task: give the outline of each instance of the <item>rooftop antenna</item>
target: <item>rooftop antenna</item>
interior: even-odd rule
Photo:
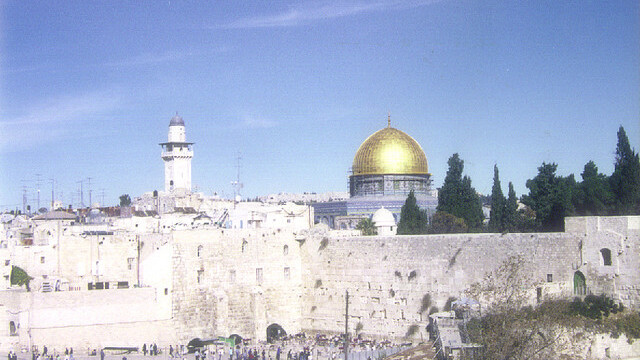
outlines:
[[[40,174],[35,174],[36,178],[36,182],[37,198],[37,209],[36,209],[39,213],[40,205],[40,193],[41,179],[40,179],[42,175]]]
[[[390,110],[388,113],[388,128],[392,127],[389,125],[391,124],[390,117]]]
[[[51,206],[50,210],[52,211],[56,209],[54,209],[55,195],[54,196],[55,179],[53,178],[49,178],[49,182],[51,183]]]
[[[105,193],[105,189],[103,188],[100,189],[101,201],[101,206],[104,207],[105,205],[104,201]]]
[[[240,173],[242,156],[239,150],[237,153],[236,161],[237,160],[236,166],[237,170],[237,176],[236,180],[231,182],[232,186],[234,190],[234,209],[235,209],[237,201],[237,197],[241,196],[240,195],[240,190],[242,189],[243,185],[240,181]]]
[[[27,185],[25,184],[23,184],[23,206],[22,213],[25,214],[26,214],[27,198]],[[23,182],[25,181],[24,179]]]
[[[84,204],[83,189],[84,180],[81,180],[76,182],[80,184],[79,194],[80,200],[79,204],[79,208],[84,208]]]

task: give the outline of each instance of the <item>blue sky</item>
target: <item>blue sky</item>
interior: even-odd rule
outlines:
[[[484,194],[491,191],[494,164],[498,164],[504,192],[512,180],[519,196],[527,192],[525,181],[535,176],[542,162],[557,162],[559,175],[580,174],[586,161],[593,160],[606,175],[613,171],[617,127],[623,124],[636,151],[640,143],[640,14],[638,1],[424,1],[418,0],[267,2],[243,1],[109,1],[27,2],[2,0],[0,8],[0,209],[22,208],[23,187],[27,188],[29,202],[35,207],[37,173],[41,179],[41,206],[51,201],[50,178],[55,178],[56,196],[77,204],[78,181],[91,177],[93,198],[112,205],[123,192],[134,196],[163,187],[164,171],[158,144],[166,139],[169,120],[177,110],[186,122],[188,140],[194,141],[193,184],[206,193],[233,194],[230,182],[236,178],[236,153],[242,153],[241,180],[247,197],[279,192],[346,191],[348,171],[358,146],[369,135],[385,126],[390,111],[393,126],[413,136],[425,150],[436,188],[442,185],[450,155],[458,151],[475,188]]]

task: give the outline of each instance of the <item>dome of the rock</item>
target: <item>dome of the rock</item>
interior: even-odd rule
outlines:
[[[367,138],[360,146],[355,155],[352,167],[352,171],[353,175],[370,175],[399,174],[416,175],[420,174],[427,175],[428,171],[427,159],[425,154],[421,147],[412,137],[401,131],[391,127],[387,127],[376,132]]]

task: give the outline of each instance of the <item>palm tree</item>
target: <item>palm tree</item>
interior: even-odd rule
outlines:
[[[371,218],[362,218],[356,227],[356,229],[360,230],[362,234],[366,236],[377,235],[377,230],[374,223]]]

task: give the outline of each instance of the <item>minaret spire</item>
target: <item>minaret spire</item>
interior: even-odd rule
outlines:
[[[388,128],[392,127],[389,125],[391,124],[390,119],[390,110],[388,113]]]

